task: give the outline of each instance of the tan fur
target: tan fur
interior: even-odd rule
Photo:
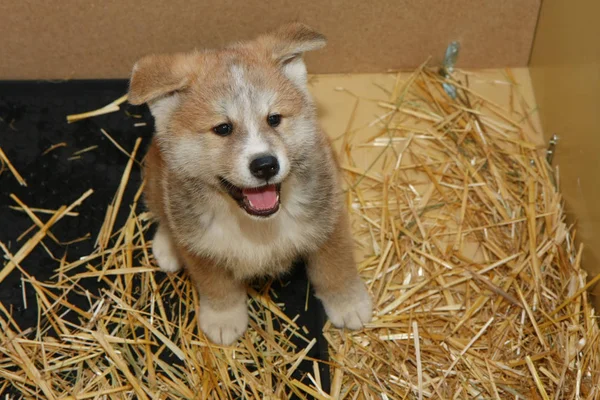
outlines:
[[[251,41],[235,44],[219,51],[213,50],[183,54],[147,56],[134,66],[128,99],[135,104],[148,103],[155,118],[156,134],[148,152],[145,168],[147,204],[160,225],[153,246],[154,255],[162,269],[172,273],[182,263],[195,283],[201,298],[199,317],[200,327],[213,342],[230,345],[245,331],[247,320],[243,282],[253,276],[285,274],[294,259],[304,256],[308,261],[309,277],[330,318],[336,326],[357,329],[371,318],[371,300],[356,271],[346,209],[342,198],[340,170],[328,138],[319,128],[314,107],[306,86],[306,70],[301,56],[303,52],[323,47],[326,38],[304,25],[292,24]],[[271,182],[281,184],[280,210],[269,218],[259,218],[248,215],[222,187],[221,177],[238,187],[247,188],[263,184],[247,172],[249,160],[263,150],[277,156],[281,169]],[[232,123],[233,133],[226,137],[217,136],[211,129],[224,122]],[[266,122],[267,115],[274,112],[282,115],[281,125],[273,129]]]

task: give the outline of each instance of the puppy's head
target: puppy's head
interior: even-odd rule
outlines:
[[[251,41],[239,43],[220,50],[210,50],[187,53],[148,56],[137,62],[133,69],[128,97],[131,104],[148,104],[155,119],[157,137],[168,168],[184,177],[201,181],[237,203],[248,214],[255,217],[273,216],[280,208],[279,189],[284,181],[307,156],[317,139],[314,111],[307,89],[306,68],[302,58],[304,52],[323,47],[326,42],[323,36],[303,24],[291,24]]]

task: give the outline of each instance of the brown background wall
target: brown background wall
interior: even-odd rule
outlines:
[[[449,41],[458,39],[463,47],[460,59],[461,65],[471,67],[525,66],[528,62],[540,0],[475,1],[471,0],[387,0],[383,1],[347,0],[316,1],[304,0],[284,0],[276,2],[257,0],[206,0],[200,1],[164,0],[63,0],[59,1],[13,0],[0,0],[0,79],[45,79],[126,77],[135,60],[146,53],[183,50],[221,45],[231,40],[243,39],[291,20],[300,20],[314,26],[329,37],[330,47],[308,58],[310,71],[319,73],[384,71],[388,69],[416,67],[431,55],[440,59]]]
[[[531,74],[544,131],[547,137],[555,133],[560,137],[554,164],[559,166],[562,192],[571,220],[577,222],[579,241],[586,244],[582,265],[593,275],[600,273],[600,67],[600,25],[597,18],[600,13],[600,2],[596,0],[581,0],[574,2],[548,0],[543,3],[531,60]],[[600,310],[600,288],[597,284],[593,291],[596,296],[596,307]]]

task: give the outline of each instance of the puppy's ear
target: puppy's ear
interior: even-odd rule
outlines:
[[[324,35],[301,23],[292,23],[283,26],[269,34],[263,36],[258,40],[265,46],[273,59],[280,67],[286,76],[295,83],[303,87],[306,85],[306,77],[307,71],[302,57],[305,52],[319,49],[324,47],[327,41]]]
[[[325,36],[317,32],[310,27],[301,23],[292,23],[280,27],[265,37],[272,39],[271,49],[274,59],[278,62],[284,64],[297,57],[301,57],[303,53],[323,48],[326,44],[326,40]]]
[[[136,63],[133,69],[129,87],[128,100],[131,104],[139,105],[147,102],[155,121],[157,132],[162,131],[167,125],[170,116],[179,103],[179,97],[177,92],[187,87],[192,82],[199,67],[199,56],[194,54],[176,53],[174,54],[152,55],[144,57]]]
[[[185,88],[190,82],[193,76],[194,60],[191,54],[177,53],[175,54],[149,55],[141,59],[134,65],[129,85],[128,100],[131,104],[138,105],[151,102]]]

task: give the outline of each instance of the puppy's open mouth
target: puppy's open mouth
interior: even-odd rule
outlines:
[[[242,208],[250,215],[262,217],[267,217],[274,214],[279,210],[280,202],[280,184],[271,184],[255,188],[239,188],[223,178],[220,178],[221,183],[228,193],[238,204]]]

